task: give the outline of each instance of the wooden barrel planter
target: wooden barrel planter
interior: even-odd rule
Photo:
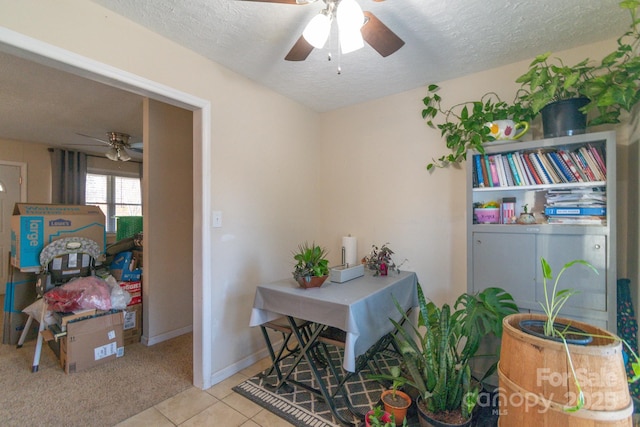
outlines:
[[[607,331],[575,320],[557,319],[564,323],[568,322],[590,334],[603,336],[608,338],[595,337],[589,345],[569,345],[570,353],[585,399],[585,406],[574,413],[563,410],[576,404],[577,393],[563,344],[523,332],[519,327],[519,321],[526,319],[546,319],[542,314],[515,314],[504,317],[502,343],[498,368],[499,386],[499,427],[550,426],[632,426],[633,403],[630,396],[622,353],[622,343]]]

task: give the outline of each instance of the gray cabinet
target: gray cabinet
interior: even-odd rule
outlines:
[[[596,145],[606,156],[606,180],[488,187],[478,187],[474,174],[475,157],[470,152],[467,163],[467,181],[468,291],[477,292],[487,287],[496,286],[503,288],[512,294],[521,311],[541,312],[540,302],[544,301],[543,282],[540,260],[543,256],[551,266],[555,277],[565,263],[575,259],[584,259],[597,268],[599,275],[582,266],[573,267],[564,273],[559,283],[560,288],[575,288],[581,292],[572,297],[561,312],[562,316],[573,318],[616,332],[616,238],[615,233],[616,169],[615,132],[601,132],[574,136],[525,142],[493,143],[486,145],[486,155],[535,152],[539,150],[556,150],[577,151],[581,146]],[[548,191],[560,189],[589,189],[594,187],[606,189],[606,221],[596,224],[565,224],[549,223],[544,213]],[[473,220],[473,204],[492,201],[501,202],[503,198],[516,198],[516,217],[526,203],[537,219],[535,224],[476,224]]]

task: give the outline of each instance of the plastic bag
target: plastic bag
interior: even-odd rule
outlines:
[[[55,311],[67,312],[86,309],[110,310],[112,308],[110,295],[112,291],[106,281],[94,276],[73,279],[67,283],[53,289],[44,294],[44,298],[50,310]]]
[[[108,275],[105,280],[109,286],[111,291],[111,303],[112,309],[120,310],[125,309],[131,300],[131,296],[130,293],[123,289],[112,275]]]
[[[43,299],[37,299],[36,301],[25,308],[22,311],[38,321],[42,318],[42,311],[45,307]],[[56,322],[52,312],[47,310],[44,317],[44,325],[47,326],[55,324]]]

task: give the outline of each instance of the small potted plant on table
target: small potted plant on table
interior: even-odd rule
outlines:
[[[309,244],[306,242],[298,246],[298,251],[294,253],[294,260],[297,262],[292,273],[294,278],[302,288],[320,287],[328,277],[329,271],[329,262],[326,258],[327,253],[326,249],[313,243]]]

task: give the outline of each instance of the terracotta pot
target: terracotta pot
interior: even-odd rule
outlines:
[[[395,419],[395,423],[397,426],[402,425],[403,420],[406,418],[407,411],[412,401],[410,396],[402,391],[396,390],[396,396],[402,398],[398,400],[403,402],[401,403],[392,403],[386,400],[385,397],[393,395],[393,390],[384,390],[381,395],[381,400],[384,405],[385,411],[390,413],[394,415]]]
[[[561,318],[555,320],[583,330],[594,337],[589,345],[569,345],[569,350],[584,396],[585,406],[576,412],[568,412],[563,408],[574,406],[578,395],[563,343],[535,336],[522,331],[519,325],[521,321],[546,319],[542,314],[514,314],[504,317],[501,353],[498,369],[500,392],[500,427],[551,426],[579,425],[588,427],[601,426],[631,426],[632,420],[633,404],[629,391],[622,353],[622,343],[610,332],[582,322]]]
[[[298,284],[303,288],[309,288],[320,287],[325,282],[329,275],[324,276],[315,276],[301,277],[297,279]]]

